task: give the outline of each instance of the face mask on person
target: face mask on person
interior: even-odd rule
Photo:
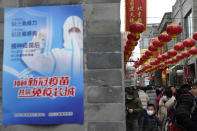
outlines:
[[[163,101],[167,101],[167,96],[163,96],[162,99]]]
[[[151,110],[147,110],[147,114],[150,116],[152,116],[154,113],[155,112]]]
[[[130,100],[134,99],[135,98],[130,96],[128,97],[127,95],[127,99]]]

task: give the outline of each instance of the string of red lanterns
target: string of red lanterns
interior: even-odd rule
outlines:
[[[197,32],[194,32],[193,37],[193,39],[189,38],[186,39],[182,42],[184,43],[178,42],[179,43],[175,44],[174,49],[169,50],[168,52],[158,56],[156,60],[152,61],[147,65],[140,69],[136,72],[137,74],[146,73],[152,72],[159,69],[164,68],[169,65],[172,64],[176,63],[180,61],[184,58],[188,58],[189,56],[193,55],[193,56],[197,54],[197,48],[193,46],[195,46],[195,40],[197,40]],[[165,32],[161,33],[158,37],[158,39],[152,39],[152,43],[153,44],[149,45],[148,49],[140,59],[139,61],[134,64],[134,67],[137,68],[143,64],[149,59],[150,59],[153,54],[159,49],[166,45],[167,45],[168,42],[172,40],[172,38],[176,39],[177,35],[179,35],[182,31],[182,27],[179,25],[175,23],[171,23],[166,29],[167,33]],[[184,48],[188,48],[187,49],[185,52],[184,50],[183,52]],[[181,51],[183,51],[182,54]]]
[[[142,33],[145,29],[145,28],[144,24],[140,23],[134,23],[130,25],[129,29],[130,33],[127,35],[127,39],[128,39],[124,48],[124,62],[126,63],[129,59],[131,56],[133,51],[137,45],[138,43],[139,38],[140,40],[140,33]]]

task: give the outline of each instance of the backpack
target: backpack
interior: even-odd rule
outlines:
[[[167,118],[164,125],[165,127],[164,126],[165,131],[182,131],[185,129],[180,125],[178,125],[176,121],[175,114],[177,108],[179,104],[179,100],[184,96],[188,95],[190,94],[181,94],[178,98],[178,100],[175,100],[174,104],[168,109]],[[194,111],[196,107],[196,104],[195,99],[193,104],[190,112],[192,113],[190,113],[191,115]]]

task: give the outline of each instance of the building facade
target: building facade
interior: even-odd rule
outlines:
[[[197,5],[197,1],[193,0],[176,0],[176,2],[172,8],[171,17],[171,22],[175,22],[183,27],[183,32],[179,35],[178,36],[176,40],[171,41],[168,45],[168,49],[172,49],[177,42],[183,42],[187,37],[192,38],[193,34],[197,29],[197,27],[195,23],[197,22],[197,17],[196,19],[197,13],[196,7]],[[170,67],[168,73],[168,83],[171,85],[176,86],[176,85],[180,86],[184,82],[189,81],[193,81],[196,79],[197,75],[196,76],[197,71],[196,66],[197,68],[196,61],[196,57],[189,57],[189,59],[186,59],[181,62],[177,63],[177,64]],[[187,72],[188,72],[187,69],[189,69],[189,75]],[[169,22],[166,22],[166,24],[169,24]],[[187,73],[187,77],[186,78],[186,73]]]

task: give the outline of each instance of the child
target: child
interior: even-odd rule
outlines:
[[[159,118],[155,116],[156,110],[154,104],[148,104],[147,106],[147,110],[140,116],[138,122],[139,126],[139,130],[137,131],[158,131],[160,123],[159,119],[157,119]]]

